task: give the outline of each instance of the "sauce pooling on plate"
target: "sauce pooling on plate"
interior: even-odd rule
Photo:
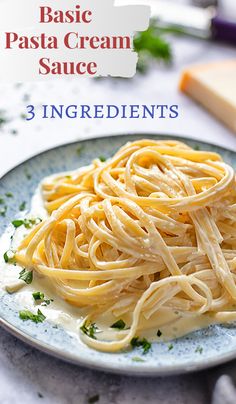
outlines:
[[[232,167],[223,162],[218,154],[207,151],[197,151],[180,142],[144,140],[126,144],[109,160],[95,159],[91,165],[72,172],[58,174],[45,179],[33,199],[31,212],[15,232],[11,248],[14,252],[14,261],[17,265],[9,276],[11,263],[7,262],[3,274],[3,284],[8,291],[14,291],[14,285],[9,287],[10,279],[17,289],[15,298],[24,309],[33,311],[34,316],[23,312],[21,318],[40,322],[44,318],[59,323],[75,334],[87,345],[101,351],[116,352],[130,346],[142,346],[148,351],[148,341],[173,339],[210,324],[231,322],[236,320],[235,302],[236,298],[235,274],[236,268],[236,244],[235,237],[236,215],[236,192],[235,173]],[[4,234],[1,245],[9,239],[10,235]],[[32,273],[32,283],[28,284]],[[32,220],[38,217],[43,220]]]

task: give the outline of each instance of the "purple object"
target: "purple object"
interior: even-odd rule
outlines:
[[[236,45],[236,22],[234,22],[228,21],[223,18],[219,16],[217,16],[212,19],[211,24],[212,37],[214,40],[227,42]]]

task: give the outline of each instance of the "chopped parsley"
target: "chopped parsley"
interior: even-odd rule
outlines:
[[[137,362],[144,362],[146,361],[141,358],[137,356],[135,357],[134,358],[133,356],[132,361]]]
[[[140,337],[134,337],[133,339],[132,337],[131,343],[130,341],[132,347],[141,347],[143,350],[143,354],[144,354],[148,353],[151,348],[151,344],[146,338],[140,339],[138,338]]]
[[[26,207],[26,203],[24,200],[19,206],[19,210],[22,211],[24,211]]]
[[[157,332],[157,336],[160,337],[161,337],[162,333],[159,329]]]
[[[44,299],[42,306],[46,306],[50,304],[50,303],[54,301],[53,299]]]
[[[107,159],[103,156],[99,156],[99,158],[101,162],[105,162],[106,160]]]
[[[88,398],[88,402],[89,404],[93,404],[99,401],[100,400],[100,396],[97,394]]]
[[[194,144],[194,150],[199,151],[200,150],[200,146],[196,144],[195,146]]]
[[[24,224],[24,220],[23,220],[18,219],[14,220],[11,222],[15,228],[17,228],[23,225]]]
[[[1,196],[0,199],[0,204],[4,204],[4,200]]]
[[[43,292],[42,292],[37,291],[32,293],[33,299],[38,303],[42,303],[42,306],[46,306],[50,304],[52,301],[53,303],[53,299],[45,299],[45,296]]]
[[[82,332],[91,338],[96,339],[95,334],[95,333],[97,329],[97,325],[96,327],[95,323],[93,323],[88,326],[87,327],[85,323],[83,326],[80,327],[80,328]]]
[[[84,147],[85,146],[81,145],[77,147],[76,152],[79,157],[80,155],[83,150]]]
[[[169,344],[168,347],[168,351],[172,350],[173,348],[173,344]]]
[[[24,172],[27,179],[30,180],[32,177],[28,170],[26,169],[25,168]]]
[[[139,57],[137,66],[137,70],[141,73],[145,73],[148,69],[152,60],[161,61],[167,64],[171,62],[173,57],[172,52],[171,46],[164,36],[164,33],[174,32],[177,30],[171,29],[162,29],[159,25],[157,20],[152,19],[147,30],[136,34],[134,38],[134,49],[138,54]]]
[[[6,251],[3,255],[4,261],[7,263],[12,263],[14,260],[14,255],[15,257],[14,251],[10,250]]]
[[[115,323],[111,325],[111,328],[120,329],[118,330],[123,330],[125,328],[126,324],[122,319],[119,320],[115,322]]]
[[[0,110],[0,130],[8,121],[8,119],[6,117],[6,111],[2,110]]]
[[[6,215],[7,210],[7,206],[4,206],[4,207],[0,209],[0,216],[5,217]]]
[[[34,218],[36,219],[16,219],[11,222],[15,228],[17,228],[23,225],[24,225],[25,228],[30,229],[32,226],[37,224],[41,222],[43,220],[39,218]]]
[[[32,295],[35,301],[39,301],[44,300],[44,293],[40,292],[33,292]]]
[[[31,284],[33,279],[33,271],[28,271],[25,269],[23,269],[19,274],[19,279],[23,280],[26,284]]]
[[[13,198],[13,194],[10,192],[8,192],[4,194],[7,196],[5,197],[9,198]]]
[[[20,311],[19,314],[20,319],[22,319],[24,321],[30,320],[36,323],[39,323],[44,321],[46,317],[44,316],[42,312],[38,309],[37,314],[35,314],[28,310]]]
[[[197,353],[198,353],[202,354],[203,350],[204,349],[200,346],[198,346],[195,351]]]

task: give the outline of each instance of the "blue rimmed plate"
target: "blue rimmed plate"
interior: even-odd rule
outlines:
[[[206,368],[236,358],[236,325],[225,326],[221,325],[211,326],[206,329],[192,333],[173,342],[173,349],[169,350],[168,344],[162,343],[153,344],[152,351],[142,357],[142,362],[133,361],[134,356],[140,356],[138,351],[111,354],[98,352],[78,343],[77,339],[71,336],[67,331],[60,327],[56,328],[49,321],[38,324],[20,321],[18,313],[20,309],[14,301],[13,296],[2,291],[0,295],[0,324],[10,332],[22,340],[43,351],[67,361],[97,369],[126,374],[148,376],[181,373]],[[128,141],[144,138],[163,139],[177,139],[170,135],[138,134],[140,135],[121,135],[85,140],[61,146],[35,156],[13,169],[0,180],[0,196],[14,189],[14,198],[8,198],[8,208],[5,217],[0,217],[0,230],[2,234],[13,217],[17,216],[22,199],[29,205],[35,189],[42,178],[53,173],[75,169],[88,163],[97,156],[109,157],[119,148]],[[220,153],[224,160],[236,168],[236,153],[214,145],[178,137],[178,139],[187,143],[191,146]]]

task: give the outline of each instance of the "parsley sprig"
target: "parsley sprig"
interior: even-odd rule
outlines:
[[[38,308],[37,314],[35,314],[28,310],[20,311],[19,314],[20,319],[22,319],[24,321],[31,320],[33,322],[38,323],[43,322],[46,318],[40,310]]]
[[[97,326],[94,324],[96,323],[92,323],[88,326],[85,324],[80,327],[81,331],[85,334],[91,338],[96,339],[95,332],[96,334]]]
[[[125,328],[126,324],[122,319],[119,320],[115,322],[115,323],[111,325],[111,329],[112,328],[120,330],[123,330]]]
[[[35,301],[40,301],[44,300],[44,293],[40,292],[33,292],[32,295]]]
[[[99,155],[99,159],[101,162],[105,162],[106,161],[106,157],[105,157],[101,155],[100,157]]]
[[[15,252],[13,250],[10,250],[6,251],[3,255],[3,256],[5,263],[14,263],[15,259]]]
[[[22,211],[24,211],[26,207],[26,203],[24,200],[19,206],[19,210]]]
[[[31,284],[33,279],[33,271],[29,271],[25,269],[23,269],[19,274],[19,279],[23,280],[26,284]]]
[[[146,31],[138,32],[134,38],[134,50],[138,53],[139,57],[137,66],[137,70],[141,73],[145,73],[148,69],[151,60],[153,59],[157,61],[164,61],[164,63],[170,63],[172,60],[172,51],[170,45],[164,37],[163,34],[163,30],[158,26],[157,21],[153,19],[150,23],[149,27]]]
[[[52,301],[53,303],[53,299],[45,299],[45,296],[43,292],[36,291],[32,293],[33,299],[34,299],[36,303],[40,303],[43,305],[41,306],[46,306],[50,304]]]
[[[5,217],[6,215],[7,210],[7,206],[6,205],[0,208],[0,216]]]
[[[151,344],[146,338],[140,339],[138,338],[140,337],[135,337],[130,341],[131,345],[133,348],[137,347],[141,347],[143,350],[143,354],[147,354],[151,348]]]
[[[33,219],[16,219],[11,222],[14,227],[17,228],[21,226],[23,226],[28,229],[33,228],[31,227],[41,222],[43,220],[39,218],[35,218]]]
[[[202,354],[203,350],[204,349],[200,346],[199,346],[195,349],[195,353],[199,353]]]

